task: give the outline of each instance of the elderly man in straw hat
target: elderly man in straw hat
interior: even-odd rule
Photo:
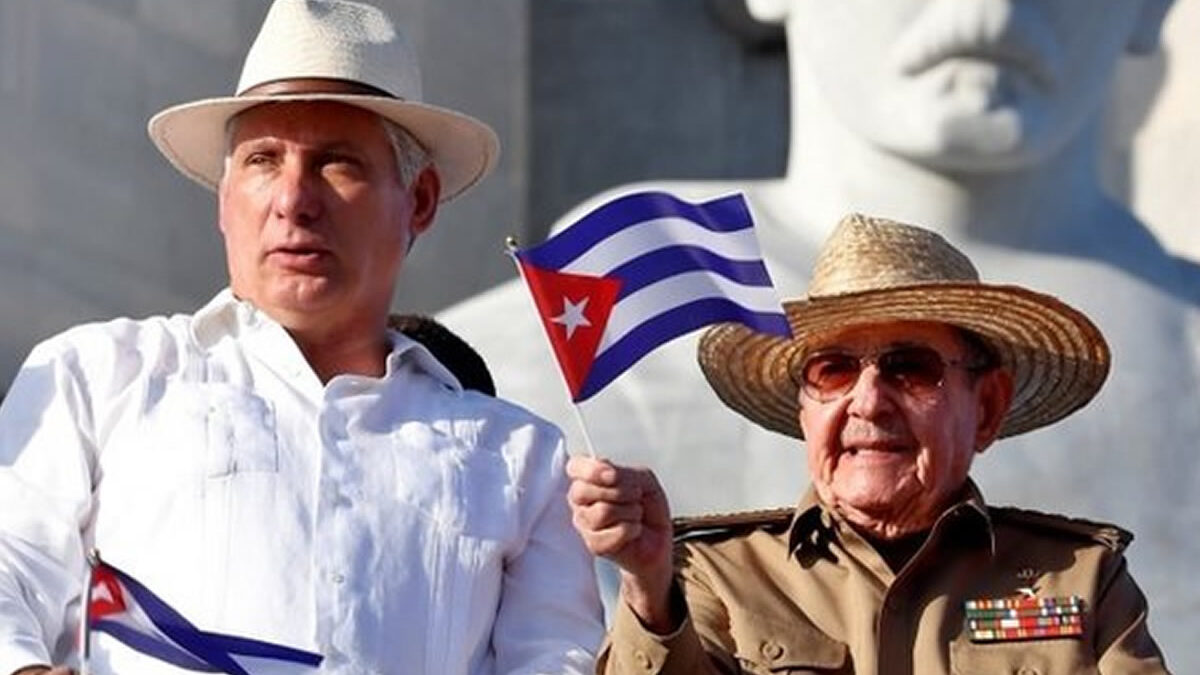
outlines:
[[[590,671],[603,631],[591,559],[569,522],[564,447],[558,430],[521,409],[465,388],[424,346],[387,327],[394,280],[415,239],[431,226],[439,203],[460,194],[486,174],[498,153],[494,133],[476,119],[421,103],[417,66],[400,33],[383,13],[368,4],[336,0],[276,0],[247,56],[236,95],[172,107],[150,120],[150,136],[175,167],[217,193],[231,286],[194,314],[78,326],[34,348],[0,411],[0,673],[36,672],[75,663],[87,549],[98,548],[105,561],[144,584],[201,630],[287,646],[321,659],[322,673],[576,673]],[[88,665],[92,673],[166,673],[180,670],[141,652],[159,644],[110,623],[106,633],[92,632]],[[209,650],[176,636],[172,662],[229,663],[261,654],[213,652],[207,637],[191,635]],[[106,584],[102,593],[109,609],[121,598]]]
[[[621,567],[621,600],[599,670],[606,673],[809,672],[852,673],[1162,673],[1166,668],[1147,627],[1147,603],[1126,568],[1123,552],[1132,536],[1118,527],[987,505],[968,475],[973,458],[997,438],[1023,433],[1058,421],[1090,401],[1108,374],[1110,352],[1097,329],[1084,315],[1054,298],[1019,287],[983,284],[970,261],[934,232],[855,214],[842,222],[822,249],[806,299],[785,303],[795,337],[790,340],[760,335],[734,323],[713,327],[700,339],[700,366],[724,403],[761,426],[806,440],[811,489],[795,509],[688,520],[672,527],[664,494],[651,472],[578,457],[568,463],[574,521],[591,550]]]

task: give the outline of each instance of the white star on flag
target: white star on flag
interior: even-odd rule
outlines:
[[[581,326],[588,327],[592,325],[585,315],[584,312],[590,298],[585,296],[577,303],[573,303],[568,297],[564,296],[563,299],[564,310],[560,315],[550,318],[552,322],[557,323],[564,326],[566,330],[566,336],[569,341],[577,328]]]
[[[91,593],[91,598],[94,600],[106,601],[112,603],[116,603],[116,598],[112,595],[112,590],[108,584],[102,583],[98,583],[93,586]]]

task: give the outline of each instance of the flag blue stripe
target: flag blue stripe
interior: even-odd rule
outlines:
[[[790,337],[790,327],[783,313],[753,312],[730,300],[723,298],[706,298],[671,308],[646,320],[597,356],[579,394],[574,400],[579,403],[593,396],[624,371],[660,345],[679,336],[709,324],[728,321],[740,322],[760,332]]]
[[[605,275],[622,280],[618,300],[646,286],[671,276],[701,270],[708,271],[747,286],[770,287],[772,283],[765,266],[761,260],[745,261],[730,260],[701,247],[682,245],[657,250],[638,257],[623,264]]]
[[[229,654],[234,654],[279,660],[316,667],[323,660],[321,655],[273,643],[200,630],[134,578],[115,567],[105,564],[117,576],[148,617],[164,634],[197,659],[207,663],[213,671],[237,675],[249,675]],[[136,640],[141,646],[128,641],[123,637],[136,632],[117,623],[100,621],[94,622],[97,627],[103,622],[110,627],[117,626],[121,635],[109,632],[133,648],[158,658],[163,647],[160,641],[141,635]],[[142,647],[149,645],[159,645],[159,650],[148,651]]]
[[[323,659],[322,655],[278,644],[237,636],[201,631],[201,635],[208,640],[213,646],[232,654],[286,661],[315,667],[320,664]]]
[[[109,569],[118,576],[149,618],[166,635],[184,649],[213,666],[217,671],[233,675],[250,675],[225,652],[212,648],[194,625],[141,584],[123,571],[109,565]]]
[[[599,242],[622,230],[640,225],[649,220],[667,217],[675,217],[688,220],[705,229],[716,232],[731,232],[749,228],[754,225],[742,194],[737,194],[697,204],[685,201],[663,192],[644,192],[628,195],[602,205],[586,215],[563,231],[540,245],[516,252],[519,259],[547,269],[560,269],[586,252]]]
[[[109,620],[99,619],[91,623],[93,629],[109,634],[134,650],[186,670],[206,672],[221,672],[204,661],[196,658],[188,652],[144,634],[123,624]]]

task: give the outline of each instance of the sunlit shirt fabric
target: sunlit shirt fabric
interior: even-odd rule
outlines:
[[[455,378],[420,345],[395,332],[382,378],[341,375],[322,385],[284,328],[225,290],[196,314],[78,326],[36,347],[22,368],[0,412],[0,674],[32,664],[73,659],[85,551],[95,546],[106,560],[133,575],[202,629],[272,641],[324,654],[321,671],[353,673],[588,673],[604,629],[590,560],[570,525],[565,501],[564,450],[558,430],[516,406],[460,388]],[[131,650],[103,634],[93,635],[93,673],[183,673]]]

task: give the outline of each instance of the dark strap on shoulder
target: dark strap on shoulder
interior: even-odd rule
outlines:
[[[420,343],[457,378],[464,389],[475,390],[490,396],[495,396],[496,392],[493,380],[485,361],[468,343],[431,317],[417,314],[390,315],[388,322],[389,327]]]

